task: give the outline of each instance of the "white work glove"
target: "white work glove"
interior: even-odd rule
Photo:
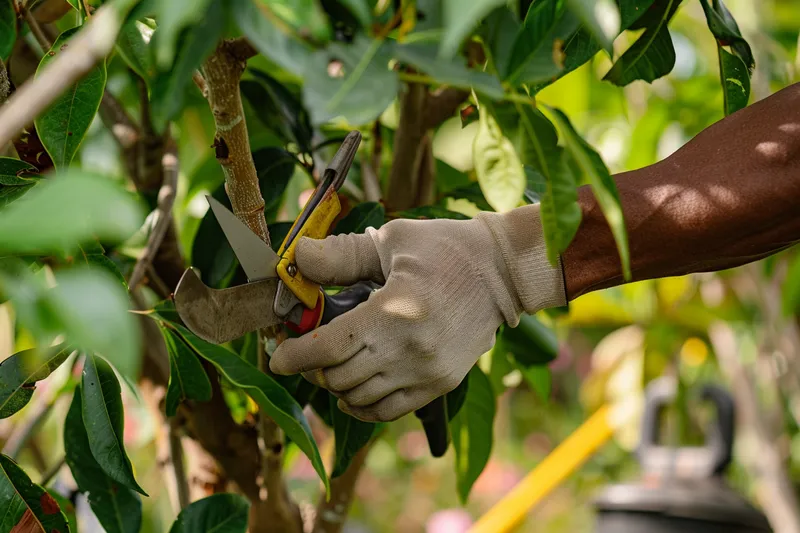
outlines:
[[[297,267],[306,276],[321,284],[345,286],[368,280],[383,284],[366,302],[302,337],[285,340],[273,353],[269,368],[278,375],[302,373],[307,379],[327,389],[339,398],[339,408],[365,421],[393,421],[457,387],[480,356],[494,346],[496,329],[504,322],[516,327],[522,312],[533,313],[548,307],[566,304],[562,268],[548,264],[538,205],[528,205],[504,214],[484,212],[469,220],[393,220],[377,230],[369,227],[366,233],[331,236],[323,240],[300,239],[296,252]]]

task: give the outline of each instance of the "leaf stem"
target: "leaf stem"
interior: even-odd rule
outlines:
[[[49,470],[44,473],[40,482],[39,483],[42,487],[46,487],[52,479],[56,476],[66,463],[66,457],[62,456],[57,463],[54,464]]]

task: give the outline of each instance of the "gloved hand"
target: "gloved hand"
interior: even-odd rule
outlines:
[[[300,239],[296,251],[297,266],[304,275],[321,284],[349,285],[370,280],[384,285],[359,306],[306,335],[284,341],[273,353],[269,366],[276,374],[302,374],[309,380],[337,395],[341,409],[365,421],[391,421],[415,410],[457,387],[480,356],[494,346],[496,329],[504,322],[516,327],[522,311],[533,313],[547,307],[563,305],[566,300],[561,268],[551,266],[547,259],[538,205],[530,205],[505,213],[481,213],[471,220],[393,220],[377,230],[369,227],[366,233],[331,236],[322,240]]]

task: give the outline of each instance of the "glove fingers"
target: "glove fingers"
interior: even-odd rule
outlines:
[[[321,381],[325,384],[319,383],[319,385],[334,393],[344,393],[361,385],[381,371],[381,365],[379,357],[375,354],[366,346],[344,363],[333,367],[328,368],[322,371],[323,375]]]
[[[302,237],[297,245],[296,258],[298,267],[303,274],[319,284],[351,285],[359,281],[371,280],[381,284],[385,281],[379,257],[375,243],[370,234],[347,234],[332,236],[319,240]]]
[[[366,407],[374,404],[395,391],[400,389],[400,385],[395,385],[386,380],[384,375],[378,373],[359,385],[338,395],[347,405],[351,409]]]
[[[375,422],[388,422],[396,420],[427,403],[420,389],[412,390],[402,388],[392,392],[380,400],[370,405],[362,407],[356,407],[348,405],[345,401],[340,400],[338,404],[340,409],[354,417],[364,421]]]

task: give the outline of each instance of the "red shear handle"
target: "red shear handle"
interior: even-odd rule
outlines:
[[[304,334],[330,322],[335,318],[351,310],[361,303],[367,300],[370,294],[380,286],[366,282],[361,282],[333,296],[329,296],[323,292],[317,300],[317,304],[314,309],[304,308],[299,324],[286,321],[287,328],[300,335]]]

